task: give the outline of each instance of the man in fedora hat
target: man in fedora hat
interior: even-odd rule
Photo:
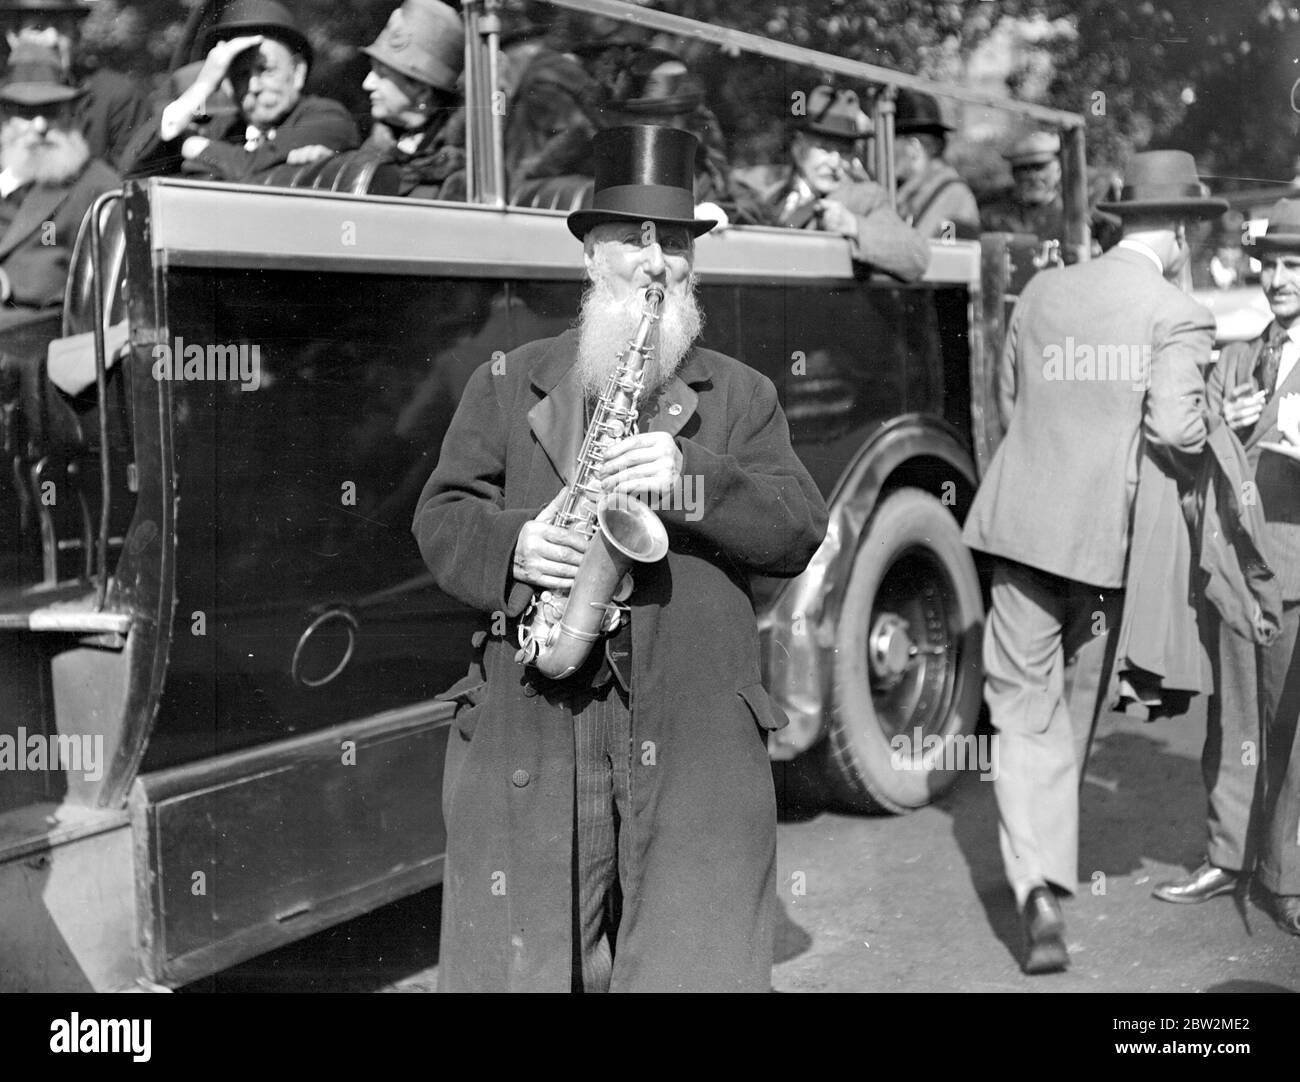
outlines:
[[[251,182],[279,164],[313,160],[320,145],[334,151],[356,149],[360,140],[353,120],[340,103],[302,93],[312,58],[311,44],[286,7],[274,0],[235,0],[206,34],[208,53],[190,84],[162,109],[158,118],[139,132],[124,156],[124,171],[129,175],[171,172],[235,182]],[[225,91],[237,107],[224,115],[209,115],[209,103]]]
[[[923,237],[905,224],[893,210],[883,187],[868,179],[855,179],[849,171],[857,156],[857,143],[869,133],[870,123],[853,92],[820,85],[810,92],[794,115],[788,138],[789,166],[775,184],[758,193],[760,202],[767,207],[769,224],[837,233],[850,239],[854,259],[907,281],[918,280],[929,264],[929,249]],[[744,174],[736,178],[744,184]]]
[[[108,166],[93,157],[75,119],[75,104],[83,92],[69,84],[56,51],[31,42],[19,42],[11,53],[0,95],[0,229],[0,331],[56,310],[62,304],[71,251],[85,213],[98,195],[117,186],[119,178]]]
[[[1064,235],[1064,205],[1061,189],[1060,136],[1053,132],[1035,131],[1018,140],[1005,156],[1012,173],[1014,188],[1010,194],[984,208],[981,215],[983,229],[987,231],[1034,234],[1041,240],[1063,241]]]
[[[749,580],[752,575],[794,576],[804,568],[823,538],[828,514],[816,487],[794,453],[774,385],[752,368],[695,344],[701,326],[692,273],[695,239],[716,224],[694,217],[693,172],[697,141],[689,132],[658,126],[625,126],[596,136],[593,206],[569,215],[590,279],[576,328],[523,346],[479,368],[466,387],[416,511],[412,532],[440,588],[484,614],[469,675],[442,696],[459,704],[447,751],[443,803],[448,831],[439,980],[443,990],[769,990],[775,915],[775,803],[764,733],[784,723],[762,686]],[[598,469],[598,486],[617,499],[648,497],[666,529],[669,549],[661,560],[633,565],[624,621],[599,639],[575,675],[554,681],[516,659],[516,630],[536,592],[571,588],[588,542],[582,534],[554,523],[595,403],[642,319],[646,288],[655,283],[666,293],[645,366],[639,432],[609,446]]]
[[[978,238],[980,229],[979,214],[974,195],[955,170],[944,159],[948,133],[955,129],[944,121],[937,101],[929,94],[900,88],[896,100],[895,123],[895,174],[898,182],[897,205],[903,220],[925,238],[968,239]]]
[[[1205,386],[1199,366],[1209,361],[1215,323],[1210,312],[1170,284],[1188,259],[1187,223],[1221,214],[1227,204],[1203,196],[1191,156],[1179,151],[1152,151],[1135,156],[1120,202],[1103,205],[1124,221],[1124,238],[1096,260],[1040,272],[1025,286],[1008,325],[1000,373],[999,406],[1006,432],[974,500],[963,534],[970,547],[993,556],[992,602],[984,640],[985,694],[999,743],[1001,768],[994,782],[1004,866],[1021,913],[1025,972],[1041,974],[1068,966],[1058,894],[1072,895],[1077,880],[1078,794],[1097,717],[1106,699],[1129,546],[1140,437],[1161,455],[1197,454],[1206,440]]]
[[[1208,796],[1206,859],[1186,877],[1158,885],[1153,895],[1168,902],[1197,903],[1232,892],[1247,883],[1257,854],[1256,876],[1267,892],[1275,922],[1291,934],[1300,935],[1300,756],[1297,720],[1300,715],[1300,428],[1300,396],[1300,364],[1300,199],[1282,199],[1271,209],[1266,234],[1255,244],[1262,265],[1261,284],[1274,318],[1255,340],[1225,346],[1208,380],[1208,411],[1228,424],[1243,444],[1265,521],[1265,555],[1282,592],[1282,632],[1270,646],[1259,646],[1218,624],[1218,683],[1210,702],[1202,769]],[[1262,741],[1265,778],[1256,779]]]
[[[75,118],[88,143],[92,156],[116,167],[134,132],[149,121],[148,100],[134,80],[102,63],[89,64],[81,49],[81,29],[94,9],[92,4],[79,0],[0,0],[0,21],[11,49],[20,41],[30,41],[57,50],[68,82],[84,92],[74,105]]]

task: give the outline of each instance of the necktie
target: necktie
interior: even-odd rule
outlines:
[[[1265,403],[1269,401],[1273,395],[1281,359],[1282,345],[1285,340],[1285,336],[1279,336],[1268,342],[1262,351],[1254,372],[1254,377],[1259,388],[1265,392]]]

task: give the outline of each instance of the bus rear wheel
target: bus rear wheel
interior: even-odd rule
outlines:
[[[958,522],[934,496],[917,488],[902,488],[889,495],[874,512],[854,561],[837,627],[832,706],[824,750],[826,779],[835,802],[849,810],[903,812],[926,805],[956,782],[955,755],[934,755],[932,748],[952,748],[952,738],[974,732],[983,693],[981,653],[984,613],[979,579],[972,556],[963,543]]]

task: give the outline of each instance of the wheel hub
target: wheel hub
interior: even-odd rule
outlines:
[[[910,635],[910,628],[907,621],[894,613],[885,613],[878,617],[870,633],[868,650],[870,663],[873,673],[881,679],[894,680],[903,675],[917,651]]]

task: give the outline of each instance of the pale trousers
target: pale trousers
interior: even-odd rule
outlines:
[[[1097,718],[1103,709],[1113,664],[1114,634],[1122,611],[1123,591],[1103,589],[1043,572],[1014,562],[999,560],[993,574],[991,609],[984,638],[985,694],[999,743],[999,771],[993,783],[999,816],[999,840],[1006,874],[1020,908],[1033,887],[1049,883],[1073,894],[1078,878],[1079,791]]]

